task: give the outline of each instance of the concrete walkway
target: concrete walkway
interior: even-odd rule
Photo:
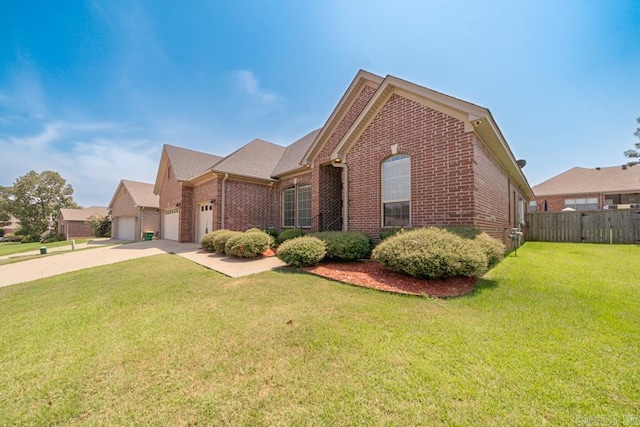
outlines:
[[[0,287],[25,282],[78,270],[139,258],[161,254],[174,253],[199,264],[231,277],[238,277],[269,270],[286,265],[276,257],[263,257],[252,259],[244,259],[222,256],[210,253],[200,249],[200,245],[195,243],[181,243],[165,240],[159,240],[113,245],[113,241],[105,240],[101,245],[109,245],[89,250],[75,251],[53,256],[48,256],[0,266]],[[91,247],[92,243],[88,242],[84,247]],[[68,246],[61,250],[69,250]],[[80,245],[75,248],[79,249]]]

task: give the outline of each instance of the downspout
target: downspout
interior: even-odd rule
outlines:
[[[140,221],[139,227],[140,225],[140,231],[139,235],[140,241],[142,241],[144,237],[144,232],[143,228],[144,222],[144,207],[140,207]]]
[[[224,229],[225,211],[225,203],[226,197],[225,199],[226,191],[226,181],[228,178],[228,173],[225,173],[225,175],[222,181],[221,190],[221,229]]]
[[[332,161],[332,166],[344,169],[343,170],[343,196],[343,231],[348,231],[348,226],[349,220],[348,216],[349,208],[349,192],[348,194],[349,183],[348,166],[344,163],[334,161]]]

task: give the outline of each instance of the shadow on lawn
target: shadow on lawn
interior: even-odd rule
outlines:
[[[499,285],[496,281],[488,279],[478,279],[477,283],[473,291],[464,296],[471,297],[475,297],[480,295],[485,292],[493,290],[499,286]]]

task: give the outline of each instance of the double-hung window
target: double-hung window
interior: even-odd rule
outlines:
[[[282,198],[283,214],[283,227],[309,227],[311,220],[311,186],[308,184],[300,184],[287,188],[283,190]]]
[[[382,163],[382,199],[383,217],[382,221],[384,227],[410,227],[410,221],[411,174],[410,156],[401,154],[392,156]]]

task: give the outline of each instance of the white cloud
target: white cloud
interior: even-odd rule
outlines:
[[[271,105],[275,103],[279,100],[280,96],[274,92],[261,88],[258,80],[250,70],[240,70],[235,72],[235,76],[238,87],[241,91],[252,96],[263,104],[267,105]]]
[[[154,181],[161,148],[161,144],[137,136],[112,123],[86,122],[54,122],[44,124],[42,130],[21,137],[0,135],[0,151],[4,160],[0,172],[0,185],[10,185],[19,177],[31,170],[39,171],[50,170],[58,172],[74,189],[74,200],[84,206],[108,204],[120,179],[129,179],[150,182]]]

